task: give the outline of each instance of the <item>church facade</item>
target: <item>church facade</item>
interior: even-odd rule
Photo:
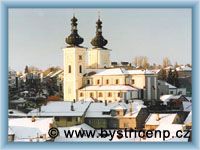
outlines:
[[[145,100],[157,99],[157,75],[149,70],[130,69],[126,69],[122,67],[116,68],[111,67],[110,54],[111,50],[105,47],[108,42],[102,35],[102,22],[99,18],[96,24],[96,36],[91,40],[92,48],[87,48],[80,45],[84,42],[83,38],[79,36],[77,26],[77,19],[74,15],[71,21],[71,33],[66,39],[67,47],[63,49],[64,63],[64,100],[67,101],[79,100],[91,98],[97,101],[106,101],[111,102],[138,99],[147,99]]]

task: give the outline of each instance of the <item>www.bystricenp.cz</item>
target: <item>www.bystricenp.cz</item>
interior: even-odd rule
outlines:
[[[190,136],[190,130],[177,130],[175,133],[175,135],[171,135],[170,131],[168,130],[146,130],[137,130],[125,128],[126,129],[119,129],[111,130],[107,129],[93,130],[82,130],[84,129],[76,130],[63,130],[65,138],[104,138],[108,138],[110,142],[111,141],[112,141],[114,137],[117,137],[118,139],[127,138],[144,138],[142,139],[149,138],[159,138],[163,140],[164,141],[168,138],[170,137],[175,138],[187,138],[187,140]],[[54,128],[54,133],[50,128],[49,132],[49,136],[54,138],[58,136],[59,134],[59,132],[57,128]]]

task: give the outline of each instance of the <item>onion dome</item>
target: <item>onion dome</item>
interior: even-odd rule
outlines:
[[[84,39],[79,36],[77,28],[77,19],[74,15],[73,18],[71,20],[71,34],[65,39],[66,43],[70,45],[71,46],[78,46],[83,43]]]
[[[96,36],[92,39],[91,43],[94,47],[95,48],[100,48],[107,49],[103,47],[109,42],[102,36],[102,22],[99,18],[98,21],[95,23],[97,24],[96,29]]]

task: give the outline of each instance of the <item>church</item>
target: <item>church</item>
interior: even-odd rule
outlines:
[[[110,102],[121,101],[125,101],[137,99],[149,100],[158,99],[157,88],[157,74],[149,70],[135,69],[128,69],[124,67],[115,67],[111,66],[110,53],[111,50],[105,47],[108,42],[102,35],[102,22],[99,17],[96,23],[96,33],[95,37],[91,41],[91,48],[87,48],[81,45],[84,40],[78,33],[77,24],[77,19],[74,15],[71,21],[71,33],[66,39],[67,47],[63,48],[64,64],[64,101],[84,100],[90,98],[95,101]]]

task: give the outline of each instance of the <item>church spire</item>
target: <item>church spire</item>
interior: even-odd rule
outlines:
[[[79,46],[82,42],[83,44],[84,39],[82,38],[78,35],[77,24],[77,19],[73,13],[73,18],[71,20],[71,34],[65,39],[66,43],[70,45],[71,46]]]
[[[100,17],[98,14],[98,21],[95,23],[97,24],[96,29],[96,36],[92,39],[91,43],[94,47],[95,48],[101,48],[106,49],[104,47],[108,42],[102,35],[102,20],[101,22]]]

